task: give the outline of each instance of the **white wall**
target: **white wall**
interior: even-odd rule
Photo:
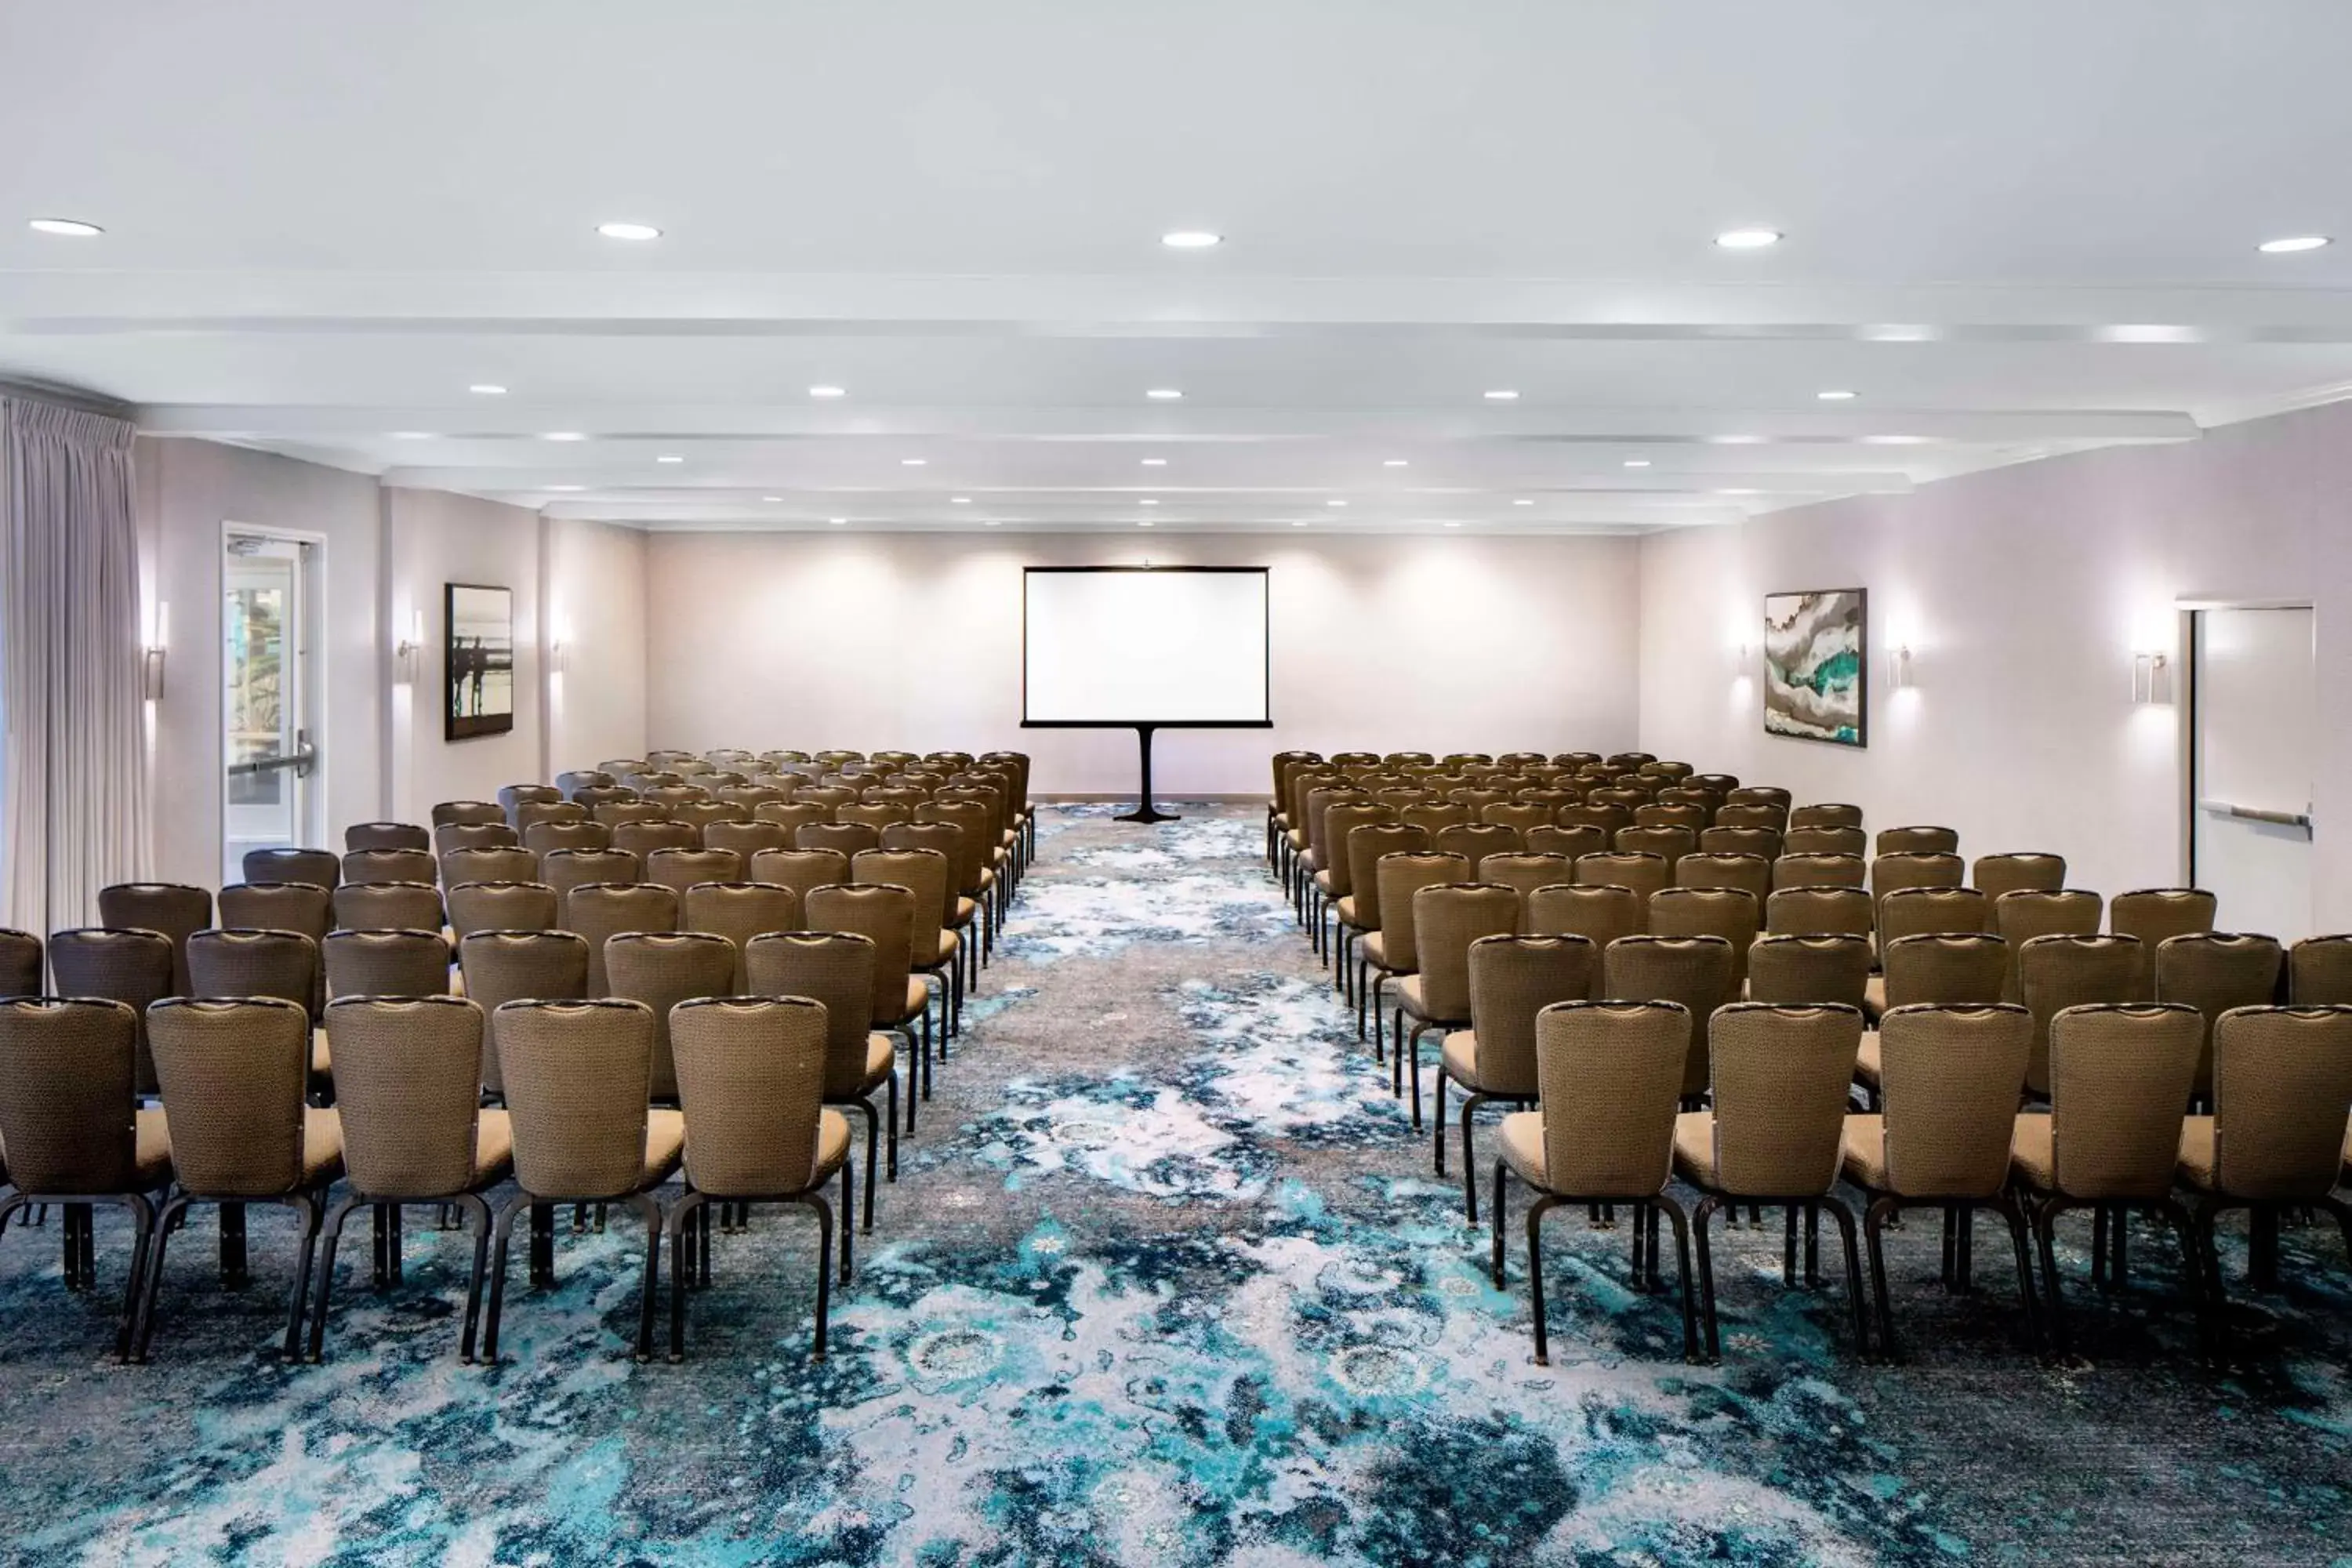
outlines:
[[[646,592],[647,539],[642,532],[595,522],[550,521],[546,523],[548,545],[545,598],[550,641],[562,643],[561,668],[551,672],[547,684],[547,775],[609,758],[641,756],[648,745],[646,721]]]
[[[1170,536],[1133,542],[1101,535],[871,533],[656,533],[647,546],[648,741],[657,746],[1023,749],[1034,756],[1033,789],[1041,794],[1116,794],[1134,789],[1137,751],[1131,731],[1021,730],[1021,568],[1025,564],[1168,563],[1270,566],[1275,729],[1162,732],[1156,741],[1155,786],[1165,796],[1265,791],[1268,756],[1278,749],[1613,749],[1632,743],[1636,720],[1638,542],[1629,539]]]
[[[1799,799],[1857,802],[1874,827],[1922,821],[1958,827],[1965,854],[2044,848],[2066,855],[2073,884],[2109,893],[2183,877],[2185,673],[2179,647],[2178,598],[2304,598],[2316,604],[2319,679],[2315,918],[2320,930],[2352,926],[2352,834],[2333,826],[2352,820],[2352,403],[2216,429],[2183,446],[2109,449],[1963,477],[1898,497],[1856,499],[1779,513],[1736,527],[1649,536],[1642,549],[1641,741],[1643,748],[1792,789]],[[1870,745],[1863,752],[1761,733],[1758,689],[1732,651],[1742,639],[1755,647],[1766,592],[1859,585],[1870,590]],[[2172,704],[2131,702],[2131,654],[2153,647],[2174,653]],[[1906,640],[1914,653],[1911,688],[1892,689],[1886,652]]]

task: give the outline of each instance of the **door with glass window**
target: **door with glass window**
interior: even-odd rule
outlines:
[[[2216,893],[2221,930],[2267,933],[2289,942],[2311,933],[2313,901],[2313,791],[2316,770],[2317,714],[2313,610],[2308,606],[2206,607],[2194,615],[2191,874],[2196,883]]]
[[[223,569],[223,883],[242,881],[242,858],[254,848],[316,846],[317,724],[310,707],[314,699],[311,568],[314,546],[299,540],[231,531],[226,536]]]

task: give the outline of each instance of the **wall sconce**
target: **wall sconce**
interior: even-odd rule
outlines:
[[[424,612],[413,609],[408,634],[396,643],[394,651],[395,660],[394,679],[396,683],[414,683],[416,678],[416,667],[422,649],[424,638]]]
[[[2164,651],[2138,651],[2133,655],[2132,700],[2136,705],[2167,703],[2171,701],[2171,680],[2168,657]]]
[[[157,604],[152,638],[142,649],[142,697],[149,701],[158,701],[163,697],[168,632],[168,602]]]
[[[1753,658],[1755,650],[1749,644],[1743,641],[1734,646],[1731,651],[1731,674],[1734,679],[1747,679],[1754,672]]]
[[[1907,643],[1899,644],[1892,650],[1890,658],[1890,687],[1895,689],[1908,689],[1914,688],[1913,653]]]
[[[549,658],[550,674],[560,677],[567,673],[570,646],[566,641],[557,640],[550,643]]]

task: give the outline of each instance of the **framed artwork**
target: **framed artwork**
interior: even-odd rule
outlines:
[[[512,592],[506,588],[449,583],[445,585],[445,738],[453,741],[510,731],[514,726],[514,658]]]
[[[1764,603],[1763,729],[1769,733],[1858,747],[1867,744],[1867,626],[1865,588],[1845,588],[1768,595]]]

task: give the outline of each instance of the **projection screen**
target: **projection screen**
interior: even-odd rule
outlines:
[[[1024,724],[1030,727],[1269,727],[1270,649],[1267,568],[1189,567],[1031,567],[1024,573]]]

